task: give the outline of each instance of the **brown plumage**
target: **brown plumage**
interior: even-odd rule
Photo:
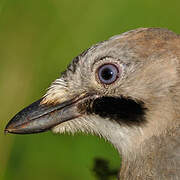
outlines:
[[[120,172],[120,179],[133,180],[143,180],[147,179],[158,180],[170,179],[171,180],[176,180],[180,179],[180,88],[180,36],[168,30],[159,28],[139,28],[113,37],[90,48],[74,59],[70,65],[60,78],[54,81],[43,98],[23,110],[10,121],[4,131],[14,133],[33,133],[45,131],[50,129],[56,133],[81,131],[101,136],[110,141],[122,156],[122,166]]]

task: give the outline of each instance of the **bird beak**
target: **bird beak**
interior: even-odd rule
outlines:
[[[85,113],[79,109],[79,104],[83,104],[84,100],[88,98],[88,95],[82,95],[84,96],[79,96],[75,98],[56,105],[46,105],[41,104],[42,99],[39,100],[33,103],[29,106],[25,108],[13,117],[9,122],[5,128],[5,133],[23,134],[27,134],[43,132],[49,130],[53,127],[59,124],[69,120],[74,119],[83,115]]]

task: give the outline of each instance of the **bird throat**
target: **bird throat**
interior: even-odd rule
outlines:
[[[104,97],[97,98],[93,100],[92,99],[91,106],[88,108],[87,109],[88,113],[92,113],[101,116],[99,117],[107,118],[111,120],[114,120],[120,124],[133,125],[140,125],[146,122],[145,117],[145,113],[147,109],[144,107],[144,103],[139,101],[140,102],[134,101],[134,100],[122,97],[108,97],[104,96]]]

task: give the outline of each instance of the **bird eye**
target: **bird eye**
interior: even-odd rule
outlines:
[[[112,64],[105,64],[101,66],[98,69],[98,77],[101,82],[101,83],[106,84],[111,84],[116,81],[119,75],[119,71],[116,65]]]

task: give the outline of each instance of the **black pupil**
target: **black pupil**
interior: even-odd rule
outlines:
[[[112,78],[113,76],[113,71],[111,69],[107,68],[106,68],[102,70],[101,75],[104,80],[108,80]]]

